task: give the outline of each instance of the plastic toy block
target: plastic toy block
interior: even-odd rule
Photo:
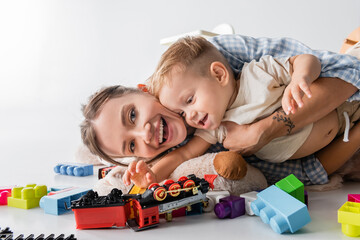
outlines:
[[[68,212],[71,210],[65,208],[65,202],[67,207],[71,205],[71,201],[79,199],[80,197],[84,195],[89,191],[92,189],[84,188],[67,188],[69,189],[64,189],[57,192],[53,192],[53,193],[54,194],[45,196],[40,199],[40,206],[47,214],[60,215],[64,213]]]
[[[300,201],[304,203],[305,203],[304,194],[304,184],[297,178],[292,174],[290,174],[290,175],[274,184],[276,186],[286,192]]]
[[[78,187],[71,187],[69,186],[65,187],[59,186],[61,187],[51,187],[50,190],[47,195],[49,196],[57,194],[63,192],[71,190],[76,188]]]
[[[11,191],[13,187],[0,187],[0,205],[7,205],[7,198],[11,196]]]
[[[0,239],[3,240],[1,239],[8,240],[6,239],[13,240],[11,239],[20,240],[78,240],[76,239],[74,234],[72,234],[67,237],[63,234],[56,236],[53,234],[46,236],[43,234],[41,234],[35,237],[35,235],[33,234],[28,235],[27,237],[22,234],[21,234],[16,237],[14,235],[12,231],[7,226],[7,228],[0,230]]]
[[[112,169],[116,167],[117,166],[109,166],[111,167],[107,167],[99,168],[98,171],[98,179],[101,179],[105,177]]]
[[[47,187],[44,185],[27,184],[26,187],[14,187],[12,190],[12,196],[8,198],[8,206],[13,207],[19,208],[26,209],[34,208],[39,206],[39,202],[41,198],[47,194]]]
[[[351,202],[355,202],[360,203],[360,194],[348,194],[348,201]]]
[[[252,202],[251,205],[252,211],[256,214],[254,215],[260,216],[263,222],[270,225],[273,230],[278,233],[283,233],[289,231],[293,233],[301,228],[311,221],[309,213],[305,204],[290,195],[284,191],[273,185],[257,194],[257,199]]]
[[[230,196],[220,199],[219,203],[216,204],[214,210],[215,213],[218,218],[222,219],[227,217],[232,219],[245,214],[245,199],[241,197],[235,196]]]
[[[203,208],[203,211],[206,212],[211,212],[213,211],[216,204],[220,202],[219,201],[220,199],[231,195],[230,194],[228,191],[210,191],[206,193],[206,196],[208,200],[208,202],[207,206]]]
[[[143,194],[146,190],[146,188],[141,188],[135,185],[134,184],[130,190],[129,190],[128,194]]]
[[[360,203],[355,202],[351,202],[347,201],[338,211],[338,222],[342,224],[342,232],[346,235],[352,237],[356,237],[360,236]]]
[[[244,198],[245,200],[245,210],[247,214],[253,216],[251,215],[255,215],[251,208],[251,203],[258,198],[257,197],[258,192],[257,191],[253,191],[251,192],[245,193],[240,195],[240,197]]]
[[[80,177],[84,176],[93,175],[93,165],[89,164],[75,163],[60,163],[62,164],[57,164],[54,168],[55,173],[61,174],[64,175],[75,176]]]

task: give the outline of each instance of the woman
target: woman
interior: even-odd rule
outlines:
[[[85,143],[92,152],[113,163],[112,157],[133,156],[152,158],[170,148],[175,146],[185,139],[185,129],[174,114],[161,107],[157,101],[148,96],[138,94],[129,101],[124,98],[118,104],[126,101],[120,111],[115,111],[115,116],[110,116],[107,120],[102,117],[95,119],[101,107],[110,97],[108,96],[101,100],[92,100],[95,110],[85,106],[84,111],[85,120],[82,126],[82,135]],[[353,57],[344,55],[342,56],[322,51],[313,51],[297,41],[290,39],[275,39],[261,38],[257,39],[236,35],[218,36],[211,40],[227,58],[233,69],[235,74],[240,73],[243,63],[268,54],[275,56],[293,55],[306,52],[318,56],[322,63],[322,79],[316,81],[312,88],[314,98],[305,100],[304,106],[291,116],[292,122],[300,128],[311,122],[317,121],[339,105],[358,90],[359,86],[355,87],[339,79],[351,76],[347,81],[360,85],[358,80],[360,73],[360,63]],[[256,151],[273,139],[286,134],[287,130],[284,122],[275,120],[271,116],[252,125],[236,126],[228,124],[227,128],[233,128],[229,132],[237,134],[228,135],[224,142],[224,146],[232,150],[238,151],[245,155]],[[256,166],[264,171],[262,167],[273,169],[275,167],[255,158],[252,162],[260,165]],[[100,126],[109,126],[109,129],[100,129],[105,134],[95,137],[95,125]],[[311,155],[306,161],[302,159],[297,165],[304,162],[309,162],[310,169],[314,168],[315,159]],[[314,184],[327,182],[327,177],[316,181],[310,180]],[[292,167],[293,170],[298,169],[301,173],[308,172],[301,167]],[[122,131],[116,130],[116,123],[122,123]],[[105,108],[109,114],[115,109],[110,106]],[[277,166],[281,169],[290,167],[285,164]],[[360,99],[358,92],[352,99]],[[298,161],[288,161],[287,164],[293,164]],[[145,99],[140,101],[134,100],[140,97]],[[335,76],[339,78],[325,78],[329,76]],[[270,175],[280,175],[270,171]],[[116,101],[110,101],[114,107]],[[242,135],[246,139],[239,139]],[[333,92],[339,93],[333,96]],[[320,167],[316,166],[318,172]],[[305,178],[303,182],[309,180]],[[114,120],[116,116],[118,121]]]

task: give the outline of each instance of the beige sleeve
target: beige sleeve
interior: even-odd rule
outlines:
[[[211,144],[215,144],[217,143],[217,139],[215,131],[213,130],[196,129],[195,133],[193,134],[196,136],[198,136],[205,140],[207,142]]]
[[[290,82],[291,80],[291,76],[293,72],[292,64],[290,64],[289,57],[281,58],[275,58],[271,56],[265,56],[260,59],[258,63],[257,62],[259,68],[264,70],[266,72],[273,77],[274,81],[278,84],[279,87],[285,85],[287,86]],[[276,85],[273,86],[276,87]]]

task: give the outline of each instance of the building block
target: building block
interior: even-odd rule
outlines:
[[[40,198],[46,195],[47,193],[47,187],[44,185],[29,184],[25,186],[27,187],[14,187],[12,190],[12,196],[8,198],[8,206],[13,207],[25,209],[28,209],[38,207],[39,205]]]
[[[0,187],[0,205],[7,205],[7,198],[11,196],[11,191],[14,186],[10,187]]]
[[[208,202],[207,206],[203,208],[203,211],[206,212],[211,212],[213,211],[216,204],[220,202],[219,201],[220,199],[231,195],[230,194],[228,191],[210,191],[206,193],[206,196],[208,200]]]
[[[308,198],[308,193],[305,189],[304,194],[304,200],[305,202],[304,203],[308,206],[309,206],[308,201],[309,203]]]
[[[274,184],[276,186],[286,192],[300,201],[304,203],[305,203],[304,192],[304,184],[297,178],[292,174],[290,174],[290,175]]]
[[[84,176],[93,175],[93,165],[89,164],[75,163],[59,163],[61,164],[57,164],[54,168],[55,173],[61,174],[64,175],[75,176],[80,177]]]
[[[360,236],[360,203],[355,202],[351,202],[347,201],[338,211],[338,222],[342,224],[342,232],[346,235],[352,237],[356,237]]]
[[[57,192],[51,192],[52,194],[51,195],[43,196],[40,200],[40,207],[45,210],[43,211],[48,214],[59,215],[60,215],[70,211],[72,209],[66,209],[65,204],[66,202],[66,206],[70,206],[71,205],[71,201],[79,199],[80,197],[84,195],[89,191],[92,189],[86,188],[69,188],[67,189],[60,190]]]
[[[245,200],[245,208],[246,214],[251,215],[249,216],[255,215],[251,208],[251,202],[252,202],[257,199],[257,195],[258,193],[257,191],[254,191],[246,193],[240,195],[240,197],[244,198]]]
[[[117,166],[106,166],[108,167],[99,168],[98,171],[98,179],[101,179],[105,177],[112,169],[116,167]]]
[[[348,201],[351,202],[355,202],[360,203],[360,194],[348,194]]]
[[[241,197],[235,196],[230,196],[220,199],[219,203],[216,204],[214,210],[215,213],[218,218],[222,219],[227,217],[232,219],[245,214],[245,199]]]
[[[252,211],[256,214],[254,215],[260,216],[263,222],[270,225],[273,230],[278,233],[283,233],[289,231],[293,233],[301,228],[311,221],[311,219],[306,205],[300,201],[274,185],[272,185],[264,190],[257,194],[257,199],[252,202],[251,205]]]
[[[47,236],[44,235],[46,234],[41,234],[37,236],[36,236],[33,234],[29,234],[28,236],[24,236],[24,234],[21,234],[16,237],[15,238],[14,234],[9,227],[4,228],[6,229],[0,229],[0,239],[3,240],[10,240],[14,239],[19,240],[55,240],[53,239],[60,240],[77,240],[77,239],[74,234],[72,234],[67,237],[66,238],[64,234],[61,234],[57,236],[54,235],[56,234],[51,234]]]

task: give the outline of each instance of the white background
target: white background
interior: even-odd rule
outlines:
[[[232,25],[236,33],[258,37],[290,37],[300,40],[312,48],[329,50],[338,52],[345,37],[354,29],[360,25],[360,0],[304,0],[300,1],[288,0],[217,0],[184,0],[180,1],[158,0],[123,0],[113,1],[101,0],[95,1],[91,0],[37,1],[0,0],[0,176],[0,185],[25,184],[30,182],[48,184],[56,183],[52,169],[56,162],[73,161],[75,151],[80,143],[79,125],[82,119],[80,109],[81,103],[85,103],[89,95],[103,86],[118,84],[133,86],[144,81],[152,73],[161,54],[167,48],[159,44],[160,39],[200,29],[211,31],[217,24],[228,23]]]
[[[281,37],[283,36],[295,38],[316,49],[325,49],[338,52],[345,37],[354,29],[360,25],[360,1],[356,0],[307,0],[299,1],[277,0],[254,0],[250,1],[236,0],[217,1],[213,0],[186,0],[178,1],[158,0],[154,1],[144,0],[93,1],[93,0],[36,1],[0,0],[0,133],[1,167],[15,164],[17,170],[19,164],[28,168],[34,165],[41,166],[47,162],[71,161],[77,147],[80,143],[79,124],[82,118],[80,110],[81,103],[85,103],[89,95],[103,86],[118,84],[134,86],[149,77],[166,47],[159,44],[160,39],[200,29],[211,31],[217,24],[228,23],[232,25],[236,33],[253,36]]]

